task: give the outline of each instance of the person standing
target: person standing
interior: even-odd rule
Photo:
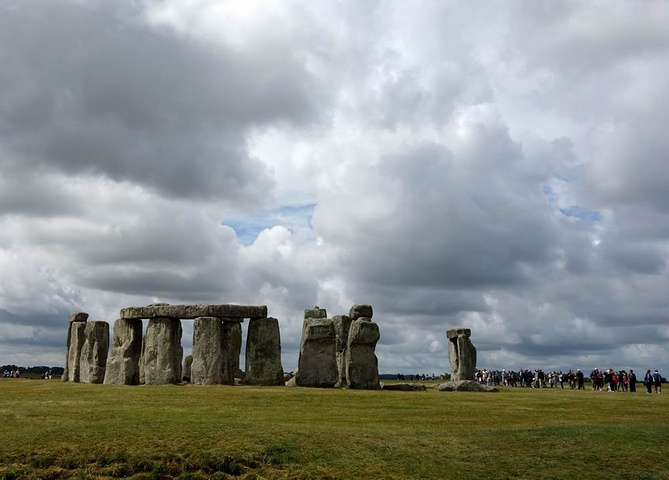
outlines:
[[[647,371],[644,377],[644,385],[645,385],[647,389],[647,393],[652,393],[653,378],[649,369]]]
[[[576,377],[577,379],[577,389],[579,390],[583,390],[584,388],[584,376],[583,372],[579,369],[577,369]]]
[[[636,385],[637,379],[635,374],[633,370],[630,370],[630,372],[628,376],[629,384],[629,389],[630,393],[635,393],[636,391]]]
[[[662,378],[657,369],[656,369],[653,374],[653,381],[655,388],[655,393],[661,393],[661,384]]]

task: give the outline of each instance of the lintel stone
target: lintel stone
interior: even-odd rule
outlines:
[[[69,322],[86,322],[89,316],[89,314],[85,312],[74,312],[76,313],[71,313],[68,318]]]
[[[133,319],[147,319],[160,317],[164,317],[180,319],[194,319],[200,317],[220,317],[237,321],[246,318],[267,318],[267,306],[249,306],[225,304],[219,305],[180,305],[158,304],[140,307],[138,306],[127,307],[120,310],[120,318]]]

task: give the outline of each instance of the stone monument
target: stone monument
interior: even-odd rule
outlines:
[[[182,372],[182,381],[189,383],[191,382],[191,369],[193,361],[193,355],[189,355],[185,357]]]
[[[335,332],[335,343],[336,361],[338,373],[338,378],[335,387],[340,387],[346,385],[345,355],[347,347],[349,331],[352,321],[351,317],[346,315],[338,315],[332,317],[332,320]]]
[[[104,384],[132,385],[138,385],[140,380],[139,375],[139,367],[138,363],[140,358],[142,347],[142,321],[137,319],[118,319],[114,324],[113,332],[112,347],[106,369]]]
[[[337,367],[335,341],[335,331],[332,319],[327,319],[326,310],[316,307],[311,310],[305,310],[298,366],[295,381],[296,386],[310,387],[331,388],[337,383],[339,376]]]
[[[241,323],[232,319],[223,319],[222,328],[222,352],[223,356],[222,363],[222,383],[230,385],[235,385],[235,376],[239,370],[242,339],[242,330]]]
[[[216,317],[197,317],[194,322],[192,355],[193,359],[191,369],[191,383],[204,385],[211,384],[222,384],[223,364],[223,331],[221,319]]]
[[[80,366],[81,352],[85,339],[84,333],[88,317],[88,313],[82,312],[72,313],[69,317],[69,325],[68,330],[66,360],[64,371],[61,377],[61,381],[72,382],[79,382],[80,378]]]
[[[363,306],[369,308],[357,308],[362,306],[353,306],[349,314],[352,320],[348,336],[345,357],[345,365],[346,381],[349,388],[358,389],[381,389],[378,373],[378,360],[375,354],[375,347],[380,337],[379,326],[371,321],[371,317],[360,316],[364,314],[372,315],[371,306]]]
[[[477,358],[476,349],[473,345],[470,339],[471,333],[471,329],[459,328],[447,330],[446,334],[449,346],[449,360],[451,367],[451,381],[474,380],[475,376],[476,362]]]
[[[181,382],[181,374],[183,351],[181,344],[182,330],[181,323],[178,318],[162,317],[156,317],[149,320],[143,347],[143,358],[142,360],[145,384],[175,384]]]
[[[84,331],[84,343],[81,350],[80,361],[80,375],[79,382],[84,383],[100,384],[104,382],[108,354],[109,350],[109,326],[107,322],[99,321],[87,322]]]
[[[284,385],[283,370],[281,360],[281,346],[278,319],[269,317],[267,318],[251,318],[248,327],[246,347],[246,369],[245,382],[249,385]]]

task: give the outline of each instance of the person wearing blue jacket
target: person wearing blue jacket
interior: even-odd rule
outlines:
[[[653,383],[655,387],[655,393],[661,393],[661,385],[662,377],[659,373],[657,369],[656,369],[653,374]]]
[[[647,393],[652,393],[653,378],[652,377],[650,370],[647,370],[643,382],[647,389]]]

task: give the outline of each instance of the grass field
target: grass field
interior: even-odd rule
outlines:
[[[658,395],[559,390],[505,389],[495,394],[427,391],[413,392],[332,390],[273,387],[181,386],[149,386],[131,387],[75,384],[21,379],[0,381],[0,479],[29,478],[306,478],[588,478],[669,479],[669,392]]]

